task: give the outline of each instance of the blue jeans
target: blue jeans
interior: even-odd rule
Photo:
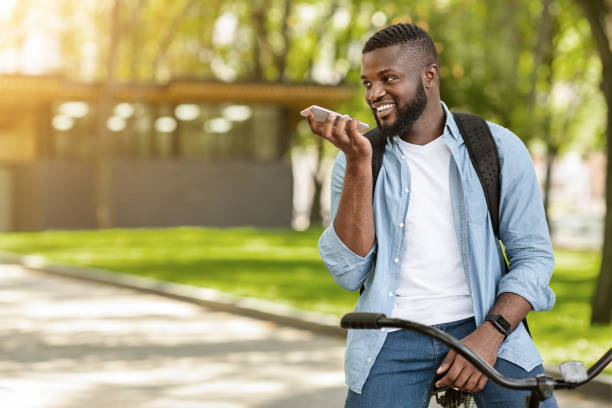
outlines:
[[[378,408],[382,407],[395,408],[427,408],[432,394],[437,370],[449,349],[447,346],[427,336],[408,330],[400,330],[389,333],[364,385],[361,395],[349,390],[344,408]],[[529,392],[506,389],[489,380],[483,390],[475,395],[475,400],[478,407],[515,408],[525,408],[525,399]],[[512,378],[528,378],[545,371],[541,365],[528,372],[508,361],[498,358],[494,366],[495,369],[505,376]],[[476,327],[473,317],[463,320],[433,326],[460,339],[474,331]],[[557,404],[554,396],[541,403],[541,408],[556,408]]]

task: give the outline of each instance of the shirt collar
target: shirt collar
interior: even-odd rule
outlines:
[[[462,141],[462,138],[460,136],[460,132],[458,127],[451,112],[443,101],[440,102],[445,113],[445,118],[444,133],[448,133],[457,141]]]

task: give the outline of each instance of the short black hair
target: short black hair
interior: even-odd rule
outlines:
[[[374,50],[400,44],[406,45],[407,54],[416,56],[421,59],[424,66],[428,66],[432,64],[440,64],[439,56],[434,43],[432,39],[426,31],[415,25],[407,23],[400,23],[385,27],[370,37],[363,47],[362,54],[365,54]]]

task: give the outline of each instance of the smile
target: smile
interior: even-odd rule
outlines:
[[[377,112],[381,112],[394,107],[396,105],[392,104],[384,104],[386,105],[382,105],[375,108]]]

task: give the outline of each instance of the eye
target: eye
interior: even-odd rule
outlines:
[[[363,81],[362,83],[363,87],[366,87],[364,88],[369,89],[371,86],[371,82],[367,81]]]
[[[383,81],[386,83],[391,82],[396,79],[397,79],[397,77],[392,75],[388,75],[383,77]]]

